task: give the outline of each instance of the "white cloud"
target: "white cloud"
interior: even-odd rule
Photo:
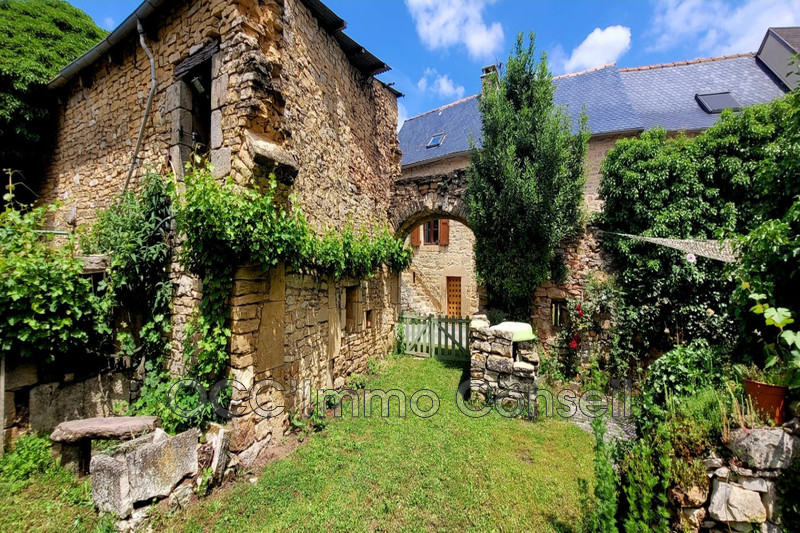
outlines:
[[[465,89],[463,85],[458,85],[446,74],[440,75],[435,68],[426,68],[424,75],[420,79],[417,84],[418,89],[424,93],[429,90],[442,98],[460,98],[464,97]]]
[[[399,132],[403,124],[407,118],[409,118],[408,112],[406,108],[402,103],[398,102],[398,118],[397,131]]]
[[[591,68],[614,62],[630,49],[631,39],[631,33],[630,28],[624,26],[616,25],[604,29],[595,28],[580,45],[573,49],[568,59],[562,49],[558,46],[552,54],[552,63],[557,71],[562,64],[564,72],[574,72]]]
[[[501,51],[504,39],[503,27],[498,21],[489,24],[484,21],[483,12],[486,5],[495,0],[406,0],[406,4],[416,25],[417,32],[423,44],[430,50],[445,49],[460,45],[465,46],[472,60],[491,60]]]
[[[114,19],[111,17],[105,17],[103,20],[102,27],[107,30],[111,31],[112,30],[116,27]]]
[[[733,5],[717,0],[667,0],[657,4],[650,32],[654,39],[651,49],[660,51],[672,48],[682,44],[696,42],[698,51],[703,54],[712,55],[722,55],[757,51],[769,26],[791,26],[800,25],[800,3],[795,0],[746,0],[743,4]]]

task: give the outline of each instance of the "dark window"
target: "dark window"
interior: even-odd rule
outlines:
[[[434,220],[425,223],[423,227],[424,239],[425,244],[439,244],[439,220]]]
[[[716,114],[720,113],[725,109],[731,109],[735,111],[739,111],[741,107],[738,101],[728,92],[716,93],[696,94],[695,97],[698,103],[704,111],[710,114]]]
[[[427,148],[431,148],[436,147],[441,145],[445,136],[444,133],[440,133],[433,136],[430,140],[427,146]]]
[[[553,300],[551,303],[551,322],[554,327],[561,327],[567,324],[569,320],[569,316],[565,300]]]
[[[206,154],[210,151],[211,129],[211,60],[209,59],[191,70],[184,78],[184,82],[188,84],[192,94],[192,132],[182,132],[182,139],[184,143],[190,141],[193,150],[199,154]]]
[[[354,332],[358,329],[359,319],[360,286],[354,286],[345,288],[345,328],[347,332]]]

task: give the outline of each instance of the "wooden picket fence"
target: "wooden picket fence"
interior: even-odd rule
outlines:
[[[426,316],[405,312],[400,314],[400,323],[403,333],[403,350],[405,354],[421,357],[432,357],[443,360],[462,361],[466,362],[470,360],[469,339],[470,317],[449,317],[433,315]]]

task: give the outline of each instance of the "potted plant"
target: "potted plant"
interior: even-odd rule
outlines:
[[[774,343],[766,344],[767,358],[762,372],[751,372],[743,379],[745,392],[751,399],[755,409],[768,416],[778,425],[784,423],[786,400],[789,390],[800,388],[800,333],[786,328],[794,322],[791,311],[785,308],[775,308],[764,302],[766,295],[752,292],[749,297],[756,302],[750,311],[763,316],[767,327],[774,327],[778,330]]]

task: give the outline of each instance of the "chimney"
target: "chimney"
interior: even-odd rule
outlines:
[[[485,89],[486,85],[492,78],[494,76],[498,74],[498,65],[494,64],[482,67],[481,84],[482,90]]]

